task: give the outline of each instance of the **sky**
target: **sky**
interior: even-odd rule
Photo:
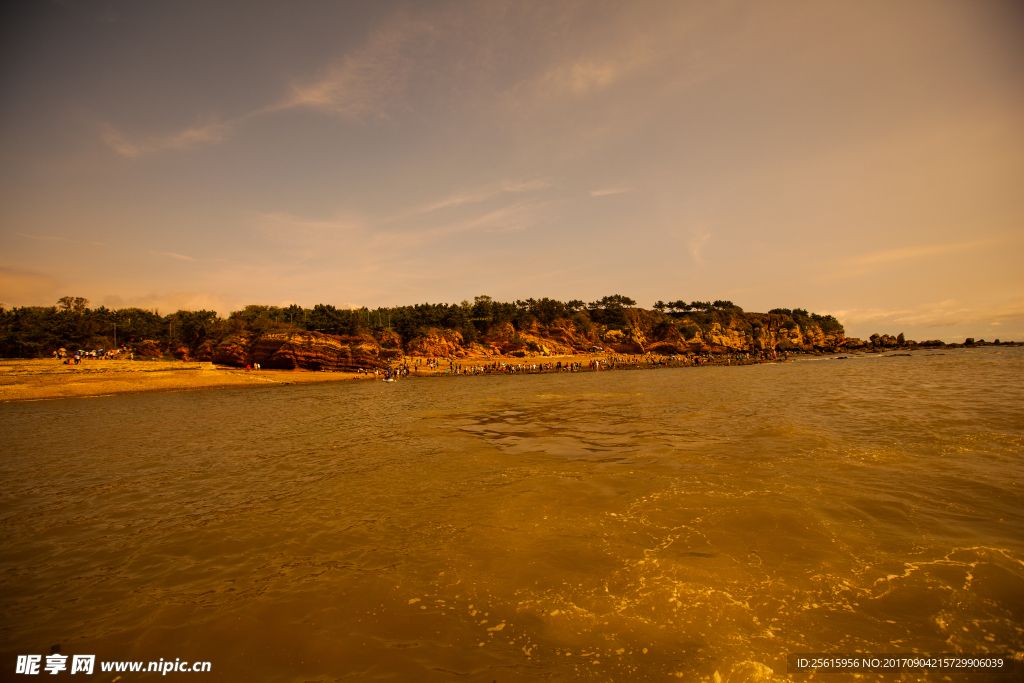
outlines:
[[[618,292],[647,307],[660,300],[730,300],[749,311],[799,307],[839,318],[850,336],[904,332],[909,339],[1024,338],[1024,3],[971,1],[547,2],[84,2],[8,2],[0,17],[0,304],[52,306],[61,295],[84,296],[95,306],[218,310],[222,315],[248,304],[366,306],[537,298],[594,300]]]

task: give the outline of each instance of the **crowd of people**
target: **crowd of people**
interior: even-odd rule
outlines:
[[[78,365],[87,359],[112,360],[126,354],[129,360],[134,360],[134,354],[123,345],[120,348],[107,350],[99,349],[89,351],[83,350],[79,350],[72,353],[64,348],[60,348],[52,353],[54,359],[62,361],[66,365]]]
[[[610,354],[602,358],[591,358],[584,362],[570,361],[513,362],[497,361],[463,363],[456,359],[436,357],[405,359],[397,365],[371,371],[375,377],[385,380],[399,379],[413,375],[473,375],[496,374],[533,374],[559,372],[592,372],[616,369],[635,369],[659,367],[686,367],[712,365],[736,365],[780,361],[778,351],[770,350],[755,353],[745,352],[731,352],[719,355],[704,354],[677,354],[663,355],[651,353],[633,355],[621,354]],[[369,369],[360,369],[360,374],[369,375]],[[781,360],[788,360],[788,353],[784,353]]]

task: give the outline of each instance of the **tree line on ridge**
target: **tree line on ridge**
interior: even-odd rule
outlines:
[[[748,314],[730,301],[656,302],[650,311],[636,307],[636,300],[616,293],[588,303],[581,300],[560,301],[549,297],[501,302],[484,295],[457,304],[429,303],[390,307],[348,309],[320,303],[309,309],[295,304],[285,307],[252,304],[221,318],[216,312],[180,310],[168,315],[137,307],[110,309],[104,306],[89,308],[89,301],[81,297],[63,297],[53,306],[27,306],[6,308],[0,303],[0,355],[7,357],[45,357],[62,347],[68,350],[131,347],[144,341],[168,348],[178,345],[194,348],[208,340],[217,340],[230,335],[256,335],[277,330],[303,330],[338,336],[372,335],[378,338],[387,331],[396,334],[404,345],[436,329],[457,331],[468,345],[477,342],[497,327],[508,324],[517,332],[559,324],[568,325],[586,336],[594,330],[627,330],[641,313],[650,326],[663,332],[671,325],[687,340],[697,339],[714,324],[739,326],[754,332],[772,320],[789,330],[814,325],[826,333],[843,330],[836,318],[814,314],[802,309],[773,309],[767,314]]]

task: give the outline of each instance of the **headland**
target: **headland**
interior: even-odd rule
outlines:
[[[252,305],[223,318],[211,311],[180,311],[166,316],[142,309],[89,309],[85,299],[65,297],[55,307],[0,308],[0,356],[12,359],[0,362],[0,401],[49,399],[157,391],[184,391],[224,387],[253,387],[315,382],[477,374],[521,374],[776,362],[801,354],[871,353],[1015,343],[966,339],[964,344],[909,340],[902,335],[874,334],[866,340],[848,337],[838,319],[800,309],[773,309],[767,313],[749,313],[729,301],[657,303],[648,311],[627,297],[615,295],[590,303],[544,299],[503,303],[484,296],[457,304],[428,304],[376,309],[337,309],[330,305],[280,307]]]

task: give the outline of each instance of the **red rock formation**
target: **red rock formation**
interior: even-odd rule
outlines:
[[[452,356],[456,356],[463,351],[464,339],[460,333],[449,330],[430,329],[426,334],[413,340],[408,346],[407,352],[411,355],[439,358],[446,358]]]
[[[870,344],[858,338],[846,338],[842,345],[842,349],[851,351],[858,350],[862,350],[866,347],[870,347]]]
[[[511,323],[506,322],[499,325],[493,326],[485,338],[486,345],[498,349],[501,354],[507,355],[516,350],[521,350],[525,347],[525,343],[516,332]]]
[[[546,335],[555,353],[564,348],[566,353],[584,353],[598,340],[592,329],[589,333],[583,330],[577,329],[571,320],[565,319],[556,319],[546,330]]]
[[[248,350],[248,341],[240,335],[232,335],[210,348],[210,359],[213,363],[241,367],[250,362]]]
[[[160,342],[152,340],[142,340],[131,344],[134,355],[148,357],[162,357],[163,353]]]
[[[376,340],[368,336],[338,336],[306,331],[296,332],[279,332],[262,335],[253,341],[250,347],[251,360],[268,369],[347,370],[383,366],[380,356],[381,349]]]
[[[470,343],[459,330],[432,328],[403,344],[399,335],[390,330],[376,330],[372,335],[345,337],[298,330],[281,325],[246,335],[243,326],[235,326],[235,332],[215,342],[207,342],[191,352],[178,348],[177,356],[238,366],[256,362],[267,368],[345,369],[380,366],[403,355],[461,358],[467,355],[514,354],[529,356],[586,354],[595,344],[611,352],[632,354],[649,352],[661,355],[766,350],[816,352],[854,349],[861,345],[872,350],[875,345],[845,338],[842,328],[821,318],[796,320],[787,315],[747,313],[737,310],[667,316],[659,312],[629,308],[614,325],[597,323],[584,312],[543,324],[535,320],[517,329],[509,322],[493,325],[477,343]],[[899,344],[899,339],[879,336],[880,344]]]
[[[196,360],[239,367],[256,362],[266,369],[350,370],[383,366],[380,346],[374,338],[369,336],[338,336],[306,331],[276,331],[248,338],[234,334],[216,343],[208,342],[199,347],[195,355]]]
[[[681,341],[677,342],[669,341],[657,341],[648,345],[645,350],[648,352],[660,355],[672,355],[685,354],[689,349],[689,345]]]

